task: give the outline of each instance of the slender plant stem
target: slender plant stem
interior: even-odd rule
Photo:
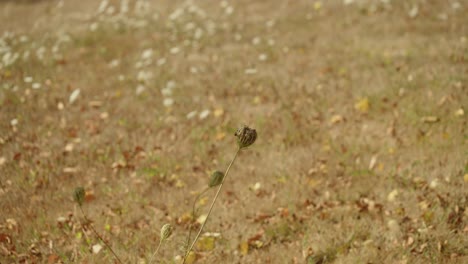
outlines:
[[[213,208],[216,201],[219,195],[225,180],[226,180],[228,174],[232,165],[236,159],[241,149],[240,147],[239,147],[236,152],[234,157],[228,167],[221,183],[219,186],[214,198],[213,199],[206,218],[199,230],[194,240],[191,245],[188,249],[184,257],[183,264],[185,264],[187,258],[201,234],[208,220]]]
[[[150,264],[152,263],[154,258],[158,252],[161,246],[163,238],[162,240],[161,238],[158,246],[156,250],[151,257],[149,263]]]
[[[196,215],[195,208],[196,204],[200,197],[210,189],[210,187],[208,187],[206,188],[196,196],[195,200],[192,207],[192,223],[194,219],[195,221],[195,213]],[[188,246],[190,242],[192,231],[193,224],[191,223],[189,227],[189,233],[186,244]]]
[[[110,246],[99,234],[94,228],[91,224],[89,226],[94,233],[98,238],[98,239],[102,241],[105,245],[111,252],[118,261],[120,264],[124,264],[123,263],[118,256],[113,250]],[[79,207],[84,218],[87,222],[89,221],[85,214],[83,209],[81,205],[79,205]]]

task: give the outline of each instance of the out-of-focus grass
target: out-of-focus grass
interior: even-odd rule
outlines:
[[[180,254],[189,229],[185,219],[196,193],[206,185],[211,171],[225,167],[235,151],[234,130],[243,122],[257,129],[260,137],[253,147],[241,154],[206,231],[221,234],[211,250],[198,253],[198,263],[358,263],[425,263],[430,262],[461,263],[467,260],[467,245],[466,138],[467,29],[466,8],[462,3],[389,1],[355,1],[347,6],[341,1],[296,1],[289,5],[279,1],[204,2],[200,3],[160,1],[135,10],[143,1],[130,1],[127,12],[120,1],[110,1],[101,13],[99,1],[77,1],[1,2],[0,27],[2,31],[0,81],[0,262],[110,262],[113,256],[104,249],[94,254],[91,247],[99,243],[79,215],[70,195],[76,186],[84,186],[88,194],[85,208],[95,227],[127,263],[146,259],[157,246],[160,225],[169,221],[177,230],[159,254],[167,264]],[[70,94],[80,88],[78,98],[70,104]],[[4,63],[17,53],[19,57],[12,65]]]

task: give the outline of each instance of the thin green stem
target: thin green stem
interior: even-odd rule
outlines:
[[[154,258],[158,252],[162,244],[163,239],[160,239],[159,245],[158,246],[156,250],[151,257],[149,263],[150,264],[152,263]]]
[[[207,187],[201,192],[197,195],[194,201],[192,208],[192,221],[189,227],[189,233],[186,244],[188,246],[190,242],[192,232],[193,222],[194,221],[196,217],[195,216],[196,212],[195,210],[196,204],[200,197],[210,189],[210,187]]]
[[[240,147],[239,147],[236,152],[234,157],[228,167],[221,183],[219,186],[214,198],[212,202],[206,218],[199,230],[194,240],[184,256],[183,264],[185,264],[187,258],[192,249],[199,238],[208,220],[213,208],[216,201],[218,197],[229,172],[232,165],[236,159],[241,149]]]
[[[108,244],[99,234],[94,228],[91,224],[89,226],[99,240],[101,240],[105,245],[111,252],[118,261],[120,264],[124,264],[123,263],[118,256]],[[79,205],[79,207],[84,218],[87,222],[89,222],[88,218],[87,218],[81,205]]]

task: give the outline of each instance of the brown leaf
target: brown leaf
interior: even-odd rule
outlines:
[[[256,241],[261,239],[262,238],[264,234],[264,230],[263,229],[261,230],[257,233],[249,238],[248,238],[247,242],[250,244],[251,244]]]
[[[269,214],[259,213],[259,215],[258,213],[254,219],[254,222],[261,222],[274,216],[273,214]]]
[[[49,255],[48,258],[47,263],[49,264],[58,263],[59,261],[59,257],[57,255],[53,254]]]

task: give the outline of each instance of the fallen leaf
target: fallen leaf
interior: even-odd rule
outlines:
[[[397,189],[394,190],[388,194],[387,199],[388,201],[393,202],[396,198],[398,194],[399,193]]]
[[[75,89],[71,94],[69,98],[69,103],[71,104],[76,101],[76,100],[78,97],[80,93],[80,89]]]
[[[248,254],[249,250],[249,245],[248,241],[242,241],[239,246],[240,251],[243,256],[244,254],[244,256]]]
[[[397,233],[400,229],[400,227],[397,221],[392,219],[388,221],[387,224],[388,227],[393,234]]]
[[[259,96],[255,96],[253,99],[253,103],[255,104],[259,104],[261,102],[261,98]]]
[[[290,209],[281,207],[277,209],[278,212],[281,217],[284,218],[289,216],[289,210]]]
[[[206,221],[207,217],[207,215],[205,214],[201,215],[197,218],[197,219],[196,221],[200,224],[202,224]]]
[[[109,113],[108,112],[104,112],[100,114],[100,118],[103,119],[107,119],[109,117]]]
[[[98,107],[102,106],[103,103],[100,101],[90,101],[88,104],[89,106],[95,108],[100,108]]]
[[[186,187],[184,186],[186,185],[185,182],[179,179],[177,179],[175,183],[175,187],[180,188]]]
[[[256,182],[255,184],[249,187],[249,189],[253,191],[257,191],[261,188],[261,184],[260,182]]]
[[[217,134],[215,138],[215,139],[219,141],[224,139],[226,135],[226,133],[222,132],[221,132],[217,133]]]
[[[174,99],[170,98],[165,98],[163,101],[163,105],[166,107],[171,107],[174,103]]]
[[[65,147],[64,151],[67,152],[72,152],[74,148],[74,144],[72,143],[68,143]]]
[[[223,115],[224,113],[224,109],[220,108],[216,109],[215,108],[214,115],[215,117],[219,117]]]
[[[87,190],[85,194],[85,200],[86,202],[90,202],[96,199],[96,196],[94,195],[94,191],[90,190]]]
[[[210,112],[210,110],[206,109],[207,110],[203,110],[199,115],[199,119],[201,120],[205,119],[209,116]]]
[[[67,167],[63,169],[63,172],[68,174],[72,174],[78,172],[78,168],[76,167]]]
[[[197,204],[199,205],[197,206],[203,206],[207,203],[208,199],[208,197],[203,197],[201,198],[200,198]]]
[[[261,222],[274,216],[275,215],[271,214],[258,213],[256,217],[255,217],[253,221],[256,222]]]
[[[8,218],[10,219],[6,219],[6,227],[10,230],[17,230],[18,228],[18,224],[16,220],[12,218]]]
[[[464,111],[461,107],[460,109],[456,110],[454,114],[455,116],[460,117],[464,115]]]
[[[435,189],[438,185],[439,183],[437,179],[432,180],[429,185],[429,186],[431,189]]]
[[[98,244],[96,244],[92,246],[92,251],[94,254],[98,254],[101,250],[103,248],[102,245]]]
[[[189,264],[193,264],[196,260],[196,254],[192,251],[190,251],[186,259],[185,263]]]
[[[354,107],[358,110],[362,112],[363,113],[367,113],[369,109],[370,106],[368,98],[366,97],[361,99],[356,103]]]
[[[12,237],[10,235],[2,233],[0,233],[0,244],[12,244],[13,242]]]
[[[421,121],[425,123],[435,123],[439,121],[439,118],[435,116],[426,116],[422,118]]]
[[[377,156],[375,155],[373,155],[371,159],[369,164],[369,168],[367,169],[372,170],[373,170],[377,161]]]
[[[314,6],[314,9],[317,10],[321,9],[322,5],[321,1],[316,1],[313,6]]]
[[[59,261],[59,256],[55,255],[56,254],[52,254],[48,256],[47,264],[48,263],[49,264],[58,263]]]
[[[314,188],[318,186],[321,182],[321,180],[312,178],[312,180],[311,178],[308,182],[308,186],[312,188]]]
[[[331,124],[334,124],[339,123],[344,121],[344,118],[340,115],[333,115],[330,121]]]
[[[207,236],[203,236],[197,241],[197,245],[196,246],[198,250],[203,251],[210,251],[214,249],[215,247],[215,238],[213,237]]]

